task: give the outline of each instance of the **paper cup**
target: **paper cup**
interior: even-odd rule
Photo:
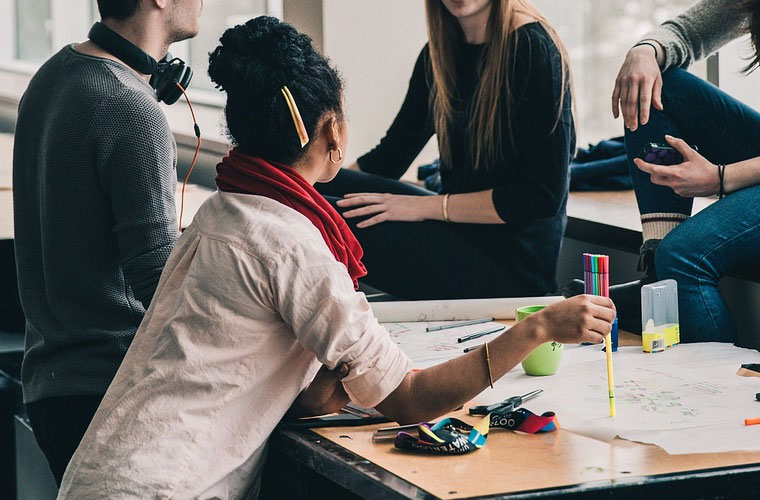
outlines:
[[[562,358],[563,344],[558,342],[553,341],[542,344],[538,347],[522,361],[522,367],[527,375],[538,376],[544,376],[556,374]],[[546,306],[527,306],[516,309],[516,322],[521,321],[531,314],[544,308]]]

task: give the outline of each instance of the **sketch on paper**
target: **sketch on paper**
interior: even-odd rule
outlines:
[[[426,331],[427,327],[458,322],[442,322],[431,322],[387,323],[382,324],[388,331],[393,341],[409,356],[412,361],[414,368],[421,369],[436,365],[462,355],[465,348],[478,345],[496,338],[498,333],[458,344],[457,339],[464,336],[505,325],[494,322],[484,323],[430,332]]]
[[[615,383],[615,395],[616,403],[622,415],[634,413],[638,415],[651,416],[661,419],[661,423],[670,425],[694,423],[694,417],[700,417],[701,409],[692,405],[684,398],[681,391],[676,391],[671,387],[655,381],[631,377]],[[587,385],[589,395],[582,400],[590,404],[606,404],[608,400],[605,392],[607,388],[605,379],[598,383],[592,383]],[[695,384],[697,391],[702,389]],[[684,389],[689,389],[685,384]],[[641,372],[635,375],[641,376]]]

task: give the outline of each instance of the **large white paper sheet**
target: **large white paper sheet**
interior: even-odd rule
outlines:
[[[613,356],[617,417],[609,417],[605,356],[598,346],[571,347],[565,349],[563,362],[557,374],[549,377],[529,377],[520,370],[514,370],[497,382],[494,389],[485,391],[476,399],[488,403],[540,388],[545,392],[528,405],[533,412],[556,411],[562,428],[601,440],[608,441],[618,436],[624,439],[658,445],[670,454],[707,453],[744,450],[760,451],[760,426],[744,426],[744,418],[760,417],[760,402],[755,401],[755,393],[760,391],[759,379],[736,376],[740,363],[760,363],[760,353],[726,344],[708,343],[679,345],[657,354],[645,354],[639,347],[622,347]]]
[[[608,442],[617,436],[628,440],[658,445],[670,454],[709,453],[744,450],[760,452],[760,425],[744,426],[744,419],[760,417],[760,402],[755,401],[755,393],[760,392],[760,378],[736,376],[736,371],[742,363],[760,363],[760,353],[728,344],[705,343],[677,345],[661,353],[645,354],[640,347],[621,347],[613,356],[617,417],[609,417],[605,355],[599,346],[565,346],[561,368],[555,376],[527,377],[519,365],[476,398],[477,403],[491,403],[538,389],[544,390],[540,397],[530,401],[526,407],[537,413],[555,410],[562,428]],[[425,333],[426,326],[440,323],[386,323],[393,338],[411,358],[415,368],[425,368],[461,355],[463,347],[494,339],[495,335],[462,344],[455,343],[457,337],[488,327],[491,323]]]

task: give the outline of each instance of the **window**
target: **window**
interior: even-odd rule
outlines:
[[[28,68],[31,72],[54,53],[67,44],[83,40],[91,24],[99,18],[96,0],[0,0],[0,64],[14,66]],[[217,44],[222,32],[227,28],[256,16],[268,13],[274,15],[282,14],[282,0],[205,0],[200,33],[196,38],[173,45],[170,50],[173,54],[186,60],[194,70],[193,90],[210,90],[214,88],[207,75],[208,54]]]
[[[204,0],[204,12],[201,22],[201,31],[196,37],[186,42],[187,48],[186,62],[195,70],[192,85],[193,89],[213,90],[214,86],[207,74],[208,62],[208,54],[216,47],[223,32],[228,28],[245,22],[254,17],[269,13],[267,3],[272,3],[265,0]]]
[[[2,44],[0,44],[0,62],[20,61],[29,63],[40,64],[66,44],[82,39],[92,19],[94,0],[0,0],[0,28]]]
[[[16,48],[15,58],[30,61],[37,62],[43,62],[51,53],[52,41],[51,4],[50,0],[28,0],[26,1],[16,1],[16,21],[17,25]]]
[[[611,96],[617,73],[629,48],[642,36],[666,20],[674,17],[693,4],[695,0],[576,0],[572,1],[534,0],[534,5],[555,24],[569,51],[574,78],[579,137],[578,145],[584,147],[586,143],[623,134],[622,120],[614,120],[611,111]]]

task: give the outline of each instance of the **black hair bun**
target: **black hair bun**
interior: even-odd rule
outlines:
[[[316,55],[308,36],[298,33],[294,27],[273,17],[262,16],[250,20],[244,24],[226,30],[220,39],[220,45],[210,54],[209,75],[217,87],[229,93],[235,93],[241,91],[256,94],[273,94],[307,68],[311,59]]]
[[[310,146],[302,147],[288,104],[280,91],[286,84],[298,108],[309,137],[314,139],[319,121],[328,111],[342,115],[342,82],[338,73],[325,58],[314,49],[308,36],[298,33],[294,27],[275,18],[263,16],[226,30],[220,39],[220,45],[210,54],[209,75],[216,86],[227,93],[226,115],[228,132],[234,144],[246,153],[289,165],[302,156]]]

